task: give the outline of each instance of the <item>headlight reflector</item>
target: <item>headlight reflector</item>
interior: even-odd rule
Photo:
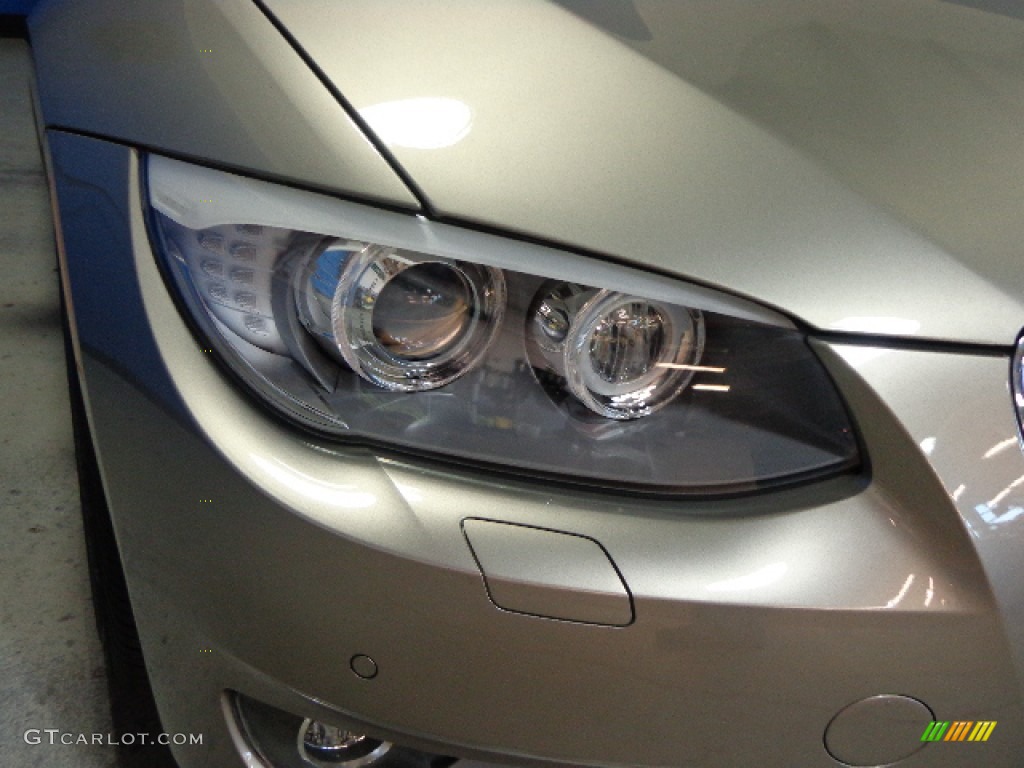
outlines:
[[[566,379],[569,390],[594,413],[613,419],[632,419],[650,415],[666,405],[679,394],[692,377],[692,367],[701,357],[704,341],[703,318],[701,312],[612,291],[588,289],[579,285],[562,283],[543,288],[532,311],[530,331],[535,367],[543,367],[541,359]]]
[[[442,387],[461,375],[481,357],[495,336],[505,308],[505,284],[501,271],[467,262],[372,245],[352,254],[340,268],[330,307],[330,323],[334,344],[346,364],[355,372],[379,386],[396,391],[417,391]],[[318,294],[322,287],[309,286]],[[309,288],[299,285],[300,292]]]

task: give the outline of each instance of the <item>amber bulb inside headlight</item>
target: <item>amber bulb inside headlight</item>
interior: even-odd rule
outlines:
[[[702,354],[704,337],[702,316],[698,311],[608,290],[597,290],[571,284],[548,284],[534,303],[530,332],[534,356],[541,358],[545,368],[564,378],[567,389],[590,410],[608,418],[624,420],[646,416],[667,405],[686,387]]]
[[[339,242],[327,246],[299,273],[296,301],[303,324],[330,353],[362,377],[384,388],[397,391],[419,391],[441,387],[462,375],[478,361],[493,340],[505,308],[506,293],[504,277],[498,269],[462,261],[381,246]]]

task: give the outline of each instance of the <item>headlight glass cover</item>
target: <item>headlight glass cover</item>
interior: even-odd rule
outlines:
[[[310,193],[150,155],[146,165],[151,230],[158,259],[194,327],[253,392],[290,420],[335,438],[597,485],[670,493],[733,493],[851,470],[859,465],[856,438],[832,382],[798,330],[787,319],[755,304],[705,288],[571,253]]]

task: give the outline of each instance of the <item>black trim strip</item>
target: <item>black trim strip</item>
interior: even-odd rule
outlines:
[[[455,216],[445,216],[433,211],[426,216],[434,221],[486,234],[572,253],[613,265],[631,267],[648,273],[705,287],[767,308],[791,320],[796,328],[811,338],[829,343],[993,357],[1013,356],[1016,342],[1008,344],[906,337],[824,330],[809,325],[785,310],[738,292],[726,290],[689,276],[684,277],[653,266],[634,262],[577,246],[484,224]],[[270,173],[216,162],[160,147],[120,139],[94,132],[58,125],[46,125],[46,130],[58,131],[119,145],[143,152],[161,155],[214,170],[233,173],[302,191],[317,193],[357,204],[407,215],[416,210],[394,204],[344,194],[333,188],[282,178]]]
[[[301,191],[322,194],[337,199],[379,209],[405,214],[420,213],[420,209],[391,202],[344,193],[333,187],[318,185],[304,180],[298,181],[263,170],[217,161],[168,148],[56,123],[52,123],[45,126],[46,131],[60,132],[117,145],[143,153],[159,155],[213,170],[233,174],[282,186]]]
[[[774,312],[790,320],[796,328],[810,337],[827,342],[866,346],[882,346],[900,349],[940,352],[952,352],[983,356],[1004,356],[1013,354],[1015,345],[972,341],[955,341],[923,337],[919,338],[818,329],[795,316],[789,311],[747,294],[719,286],[691,276],[682,276],[660,267],[635,261],[552,239],[548,239],[456,216],[439,213],[431,219],[440,223],[480,233],[576,254],[612,265],[628,267],[673,280],[682,281],[746,301]]]
[[[891,336],[880,334],[865,334],[835,331],[819,331],[809,327],[806,332],[810,338],[829,343],[886,348],[913,351],[966,354],[978,356],[1003,357],[1013,354],[1014,348],[1012,344],[1004,345],[980,342],[954,341],[926,338],[914,338]]]
[[[354,107],[292,34],[266,6],[263,0],[253,0],[254,3],[303,60],[324,86],[335,98],[355,124],[419,202],[423,213],[430,218],[436,218],[436,211],[425,193],[388,148],[372,130]]]

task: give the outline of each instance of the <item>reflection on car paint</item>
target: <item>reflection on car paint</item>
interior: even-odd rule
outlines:
[[[385,102],[362,108],[359,113],[381,140],[387,145],[413,149],[443,149],[454,145],[463,140],[471,130],[473,122],[473,111],[468,105],[454,98],[421,97]]]
[[[359,509],[372,507],[378,502],[374,494],[360,490],[352,484],[339,484],[304,473],[286,463],[277,457],[265,457],[255,453],[250,453],[250,459],[267,475],[286,485],[306,498],[346,509]]]

